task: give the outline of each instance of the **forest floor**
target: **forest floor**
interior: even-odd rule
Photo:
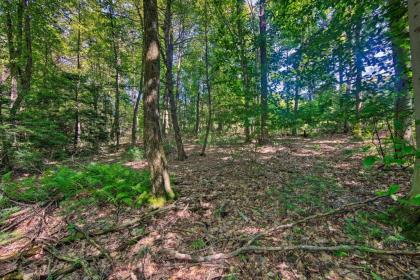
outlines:
[[[199,146],[194,144],[185,145],[190,158],[182,163],[170,158],[170,165],[178,200],[154,211],[146,207],[134,209],[92,205],[80,208],[78,214],[67,215],[65,208],[54,204],[22,207],[21,211],[10,217],[10,224],[29,213],[33,215],[15,227],[8,237],[0,239],[0,276],[14,271],[4,279],[47,279],[47,275],[63,279],[302,279],[419,279],[420,255],[406,255],[407,251],[419,253],[419,245],[406,240],[397,226],[383,222],[389,215],[388,208],[396,204],[391,198],[382,198],[364,204],[346,205],[375,198],[375,191],[387,189],[390,184],[400,184],[402,194],[409,189],[410,173],[401,169],[382,170],[362,168],[362,144],[344,136],[335,136],[312,139],[290,138],[273,139],[269,145],[261,146],[223,143],[209,148],[206,157],[199,157]],[[363,250],[352,250],[366,246],[396,252],[391,254],[368,253]],[[136,169],[147,168],[145,161],[126,162],[126,165]],[[70,224],[79,234],[77,240],[67,238]],[[342,210],[323,216],[311,216],[324,213],[345,206]],[[119,155],[101,157],[102,161],[115,160]],[[349,246],[336,249],[340,244]],[[198,256],[210,256],[203,259]]]

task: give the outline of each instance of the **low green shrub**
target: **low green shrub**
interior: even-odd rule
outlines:
[[[31,203],[53,201],[62,201],[75,200],[81,197],[87,197],[93,199],[99,203],[111,203],[116,205],[139,206],[149,199],[149,194],[151,187],[148,171],[136,171],[119,164],[99,164],[93,163],[88,165],[80,170],[76,170],[65,167],[47,171],[38,177],[34,176],[17,181],[11,179],[11,172],[3,176],[0,186],[4,193],[3,199],[10,199],[23,202]]]
[[[123,156],[122,156],[124,160],[131,161],[138,161],[144,159],[144,151],[141,149],[137,147],[130,147],[124,152]]]

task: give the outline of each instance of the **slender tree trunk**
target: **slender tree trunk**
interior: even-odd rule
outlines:
[[[260,143],[263,144],[267,142],[268,138],[267,124],[268,110],[268,73],[267,52],[267,48],[266,44],[267,39],[266,28],[266,17],[265,10],[266,0],[260,0],[260,9],[259,20],[260,36],[259,45],[260,49],[261,77],[261,113],[260,136]]]
[[[138,114],[140,106],[140,102],[142,97],[144,76],[144,54],[142,57],[141,68],[141,70],[138,94],[136,100],[133,112],[132,128],[131,139],[131,145],[134,146],[136,145],[137,141],[138,119]]]
[[[250,124],[249,120],[250,94],[249,75],[248,70],[248,62],[246,54],[246,46],[244,37],[243,22],[242,18],[243,10],[244,0],[237,0],[237,26],[239,39],[240,57],[241,66],[242,74],[242,80],[243,90],[245,97],[245,105],[244,109],[245,111],[244,122],[244,126],[245,142],[248,143],[250,142]]]
[[[180,47],[178,50],[179,57],[178,55],[178,61],[176,75],[175,94],[175,99],[176,107],[178,112],[180,111],[179,106],[180,93],[181,89],[180,90],[181,82],[181,68],[183,57],[182,51]]]
[[[132,126],[131,141],[131,145],[134,146],[137,144],[138,121],[138,115],[140,107],[140,103],[142,99],[143,88],[144,86],[144,81],[145,51],[144,45],[143,43],[142,50],[141,62],[140,71],[139,90],[134,107],[133,114]],[[144,30],[144,22],[140,6],[140,1],[136,1],[134,2],[137,14],[140,20],[140,28]]]
[[[396,92],[394,115],[394,134],[395,150],[396,156],[399,156],[406,136],[406,134],[410,127],[411,110],[410,82],[408,76],[407,63],[409,59],[409,55],[403,46],[408,37],[402,28],[400,22],[406,15],[407,9],[401,0],[391,0],[388,4],[388,15],[390,31],[390,37],[394,70],[395,74],[395,94]]]
[[[178,122],[177,110],[175,98],[173,92],[174,85],[173,78],[173,56],[174,48],[172,26],[172,0],[166,0],[166,7],[164,29],[164,33],[166,48],[166,94],[169,98],[171,115],[172,122],[176,144],[177,148],[178,160],[182,161],[187,158],[183,145],[181,133]]]
[[[159,102],[160,54],[158,36],[158,11],[157,0],[143,0],[145,47],[145,88],[143,96],[144,118],[144,139],[146,155],[151,173],[151,179],[153,194],[156,196],[162,196],[166,193],[170,198],[174,198],[174,193],[171,187],[166,157],[163,149],[159,115]]]
[[[394,137],[395,153],[396,157],[401,157],[401,151],[405,141],[406,134],[410,127],[411,110],[410,81],[409,83],[407,64],[409,56],[403,45],[405,36],[400,24],[400,19],[405,16],[406,8],[401,1],[394,0],[389,3],[389,9],[393,9],[389,13],[390,37],[392,52],[393,63],[395,74],[395,92],[396,94],[394,112]]]
[[[115,135],[116,141],[116,146],[119,147],[120,143],[120,136],[121,132],[120,127],[120,70],[121,64],[119,50],[119,45],[117,33],[115,23],[114,12],[113,1],[109,1],[110,9],[109,13],[111,26],[112,43],[114,56],[115,78],[115,108],[113,128],[112,131],[114,132],[111,134]]]
[[[4,92],[3,94],[4,85],[6,81],[10,75],[10,70],[7,68],[9,67],[4,67],[0,77],[0,124],[3,124],[3,113],[2,108],[3,110]]]
[[[204,139],[204,143],[202,147],[201,156],[205,156],[206,149],[208,142],[209,135],[212,128],[212,106],[211,89],[209,73],[209,52],[208,31],[208,4],[207,0],[205,0],[205,61],[206,81],[206,85],[208,97],[208,117],[207,121],[206,134]]]
[[[196,101],[195,115],[195,123],[194,132],[197,137],[199,133],[200,119],[200,106],[201,90],[199,85],[198,88]]]
[[[297,124],[299,105],[299,83],[297,77],[296,78],[295,85],[294,104],[294,109],[293,113],[294,123],[292,131],[292,135],[297,137],[298,133],[297,128]]]
[[[360,115],[362,104],[361,98],[362,92],[362,84],[363,62],[363,56],[361,48],[361,39],[360,41],[361,33],[361,23],[362,22],[358,21],[355,26],[354,31],[355,40],[354,44],[355,66],[356,71],[355,90],[354,95],[355,93],[355,101],[356,123],[354,129],[354,133],[356,137],[361,137],[362,131]]]
[[[349,132],[349,126],[347,108],[347,99],[348,89],[349,85],[345,84],[344,77],[344,72],[345,70],[343,66],[342,56],[341,55],[338,57],[338,61],[339,67],[338,65],[339,79],[339,86],[340,104],[340,108],[343,113],[343,133],[346,133],[345,134]]]
[[[11,96],[12,102],[10,112],[10,118],[14,124],[17,114],[21,106],[25,96],[29,93],[31,85],[32,71],[33,62],[32,55],[31,19],[30,12],[30,4],[29,0],[22,0],[18,2],[18,20],[17,27],[18,31],[16,48],[14,47],[13,32],[10,11],[6,12],[7,22],[7,33],[10,59],[14,61],[11,62],[12,88]],[[25,63],[23,67],[15,62],[20,59],[24,59]]]
[[[167,135],[169,130],[169,97],[167,91],[166,89],[163,98],[163,110],[162,129],[162,134],[163,138],[166,138]],[[167,85],[166,86],[167,88]]]
[[[79,101],[79,95],[81,80],[81,65],[80,61],[81,41],[81,29],[80,31],[81,23],[81,4],[79,0],[78,9],[78,17],[77,38],[77,79],[75,93],[75,116],[74,135],[73,148],[75,153],[77,151],[80,140],[80,132]]]
[[[409,20],[411,48],[411,56],[413,75],[414,99],[415,116],[416,138],[416,143],[417,149],[415,165],[414,170],[414,174],[412,187],[411,196],[414,197],[420,194],[420,152],[419,154],[420,146],[420,0],[408,0],[408,6]]]

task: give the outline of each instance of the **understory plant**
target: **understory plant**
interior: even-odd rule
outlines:
[[[138,171],[131,169],[120,164],[105,164],[91,163],[80,170],[76,170],[66,167],[60,167],[56,169],[48,170],[38,177],[34,176],[18,180],[12,180],[12,173],[8,173],[3,176],[0,185],[2,192],[1,201],[0,205],[7,205],[9,201],[17,201],[27,203],[46,203],[54,201],[60,202],[65,201],[79,200],[82,198],[88,198],[98,203],[111,203],[115,205],[140,206],[150,198],[149,193],[151,188],[149,176],[149,172],[144,170]]]

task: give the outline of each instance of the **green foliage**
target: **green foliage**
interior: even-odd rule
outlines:
[[[1,186],[4,191],[6,197],[14,200],[31,203],[38,202],[75,200],[76,204],[83,197],[89,200],[94,199],[96,202],[139,207],[149,199],[150,184],[148,171],[136,171],[118,164],[98,164],[94,163],[88,165],[79,171],[74,170],[67,167],[61,167],[55,170],[48,170],[38,177],[25,178],[19,181],[12,181],[9,173],[3,176]]]
[[[385,195],[395,197],[394,195],[399,191],[400,187],[400,186],[396,184],[391,184],[393,185],[390,185],[387,191],[379,191],[375,193],[379,196],[383,196]]]
[[[363,166],[366,168],[370,168],[380,159],[376,156],[368,156],[363,159]]]
[[[144,151],[141,149],[137,147],[131,147],[127,149],[122,156],[123,159],[127,161],[138,161],[144,159]]]
[[[345,221],[345,225],[344,230],[347,235],[352,239],[361,242],[367,239],[372,238],[378,239],[383,237],[384,233],[383,231],[376,223],[372,222],[372,218],[369,213],[365,212],[358,212],[355,217],[351,218],[347,218]]]
[[[191,244],[191,248],[194,250],[200,250],[206,247],[206,244],[204,240],[200,238],[200,239],[193,240]]]
[[[383,280],[383,278],[379,276],[379,275],[372,271],[371,274],[373,280]]]

